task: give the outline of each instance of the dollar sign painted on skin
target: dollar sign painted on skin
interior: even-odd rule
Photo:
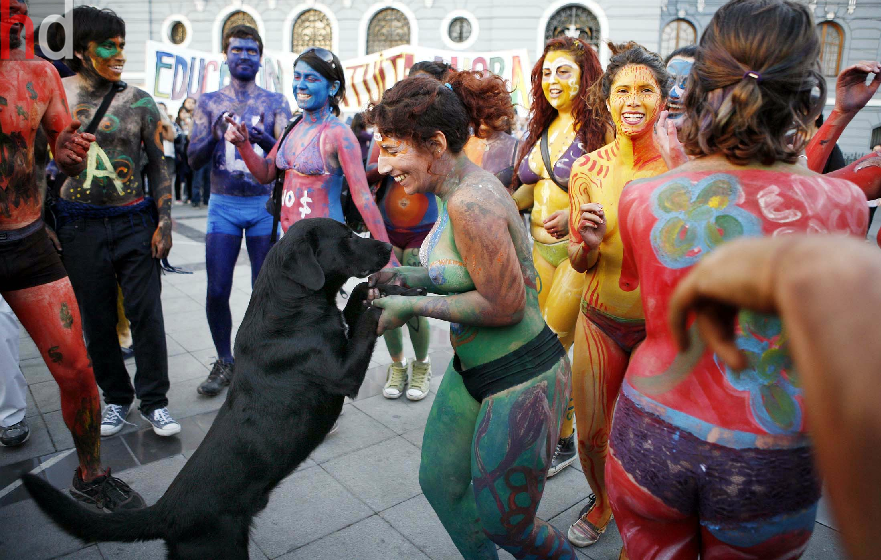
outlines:
[[[308,188],[303,196],[299,199],[301,204],[299,211],[301,215],[301,219],[305,218],[306,215],[311,213],[312,211],[307,204],[313,200],[308,196]]]
[[[53,346],[48,349],[48,355],[50,359],[53,363],[60,364],[63,360],[63,354],[59,350],[59,346]]]

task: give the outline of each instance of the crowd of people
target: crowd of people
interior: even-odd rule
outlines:
[[[370,277],[370,304],[382,310],[379,326],[391,357],[382,396],[420,401],[430,392],[429,317],[449,322],[454,358],[447,365],[426,425],[419,476],[423,492],[464,559],[498,559],[497,546],[522,559],[574,559],[575,549],[599,542],[614,516],[624,544],[620,558],[798,558],[808,545],[825,474],[851,555],[869,559],[881,514],[881,483],[858,484],[859,466],[877,469],[876,453],[851,436],[836,442],[842,427],[877,442],[881,429],[857,383],[874,384],[878,353],[834,332],[836,301],[846,310],[862,296],[879,303],[881,296],[865,275],[881,266],[879,254],[860,245],[870,225],[869,201],[881,197],[881,150],[848,165],[833,162],[836,139],[881,86],[881,62],[863,61],[844,70],[837,80],[834,110],[822,121],[827,82],[817,70],[820,45],[809,8],[789,0],[732,0],[718,9],[698,44],[674,51],[665,59],[636,43],[609,44],[612,55],[605,69],[589,44],[566,36],[548,41],[532,72],[532,102],[524,135],[512,135],[517,118],[505,80],[486,72],[460,71],[441,62],[421,62],[348,126],[339,113],[346,89],[344,68],[335,53],[314,46],[297,56],[293,71],[294,114],[285,96],[256,86],[264,46],[258,31],[242,24],[228,30],[221,41],[231,79],[221,90],[186,99],[173,120],[164,105],[119,80],[125,60],[125,23],[109,10],[74,8],[74,48],[64,81],[50,64],[22,64],[23,56],[0,64],[14,79],[0,82],[0,132],[20,143],[0,175],[1,337],[5,341],[0,389],[0,444],[22,445],[29,435],[24,417],[26,384],[17,365],[17,317],[36,343],[60,389],[63,415],[81,460],[70,493],[104,512],[143,507],[144,499],[100,463],[100,438],[121,431],[134,403],[159,437],[181,431],[167,410],[169,383],[158,264],[172,250],[171,212],[174,201],[208,205],[206,244],[206,315],[218,359],[197,392],[213,398],[236,376],[229,297],[243,234],[254,281],[276,237],[298,221],[318,217],[360,223],[370,235],[395,247],[387,268]],[[536,515],[547,480],[578,459],[590,497],[565,534]],[[117,334],[119,301],[130,327],[137,373],[130,380]],[[423,289],[429,296],[381,296],[387,284]],[[40,159],[50,154],[60,175],[44,187]],[[878,331],[858,306],[854,308],[861,330]],[[28,13],[25,2],[11,0],[12,16]],[[414,357],[403,348],[406,325]],[[835,277],[851,291],[837,293]]]

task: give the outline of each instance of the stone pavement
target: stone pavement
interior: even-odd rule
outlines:
[[[372,560],[461,558],[421,492],[417,479],[424,426],[440,380],[452,355],[447,324],[433,320],[430,356],[433,363],[432,391],[424,401],[388,400],[380,395],[390,358],[383,342],[379,340],[365,382],[357,398],[346,403],[338,432],[328,437],[306,462],[276,489],[265,511],[255,519],[250,558],[295,560],[346,559]],[[207,376],[215,355],[205,316],[206,276],[204,262],[205,209],[174,206],[175,232],[171,263],[194,271],[194,275],[164,275],[162,296],[167,333],[170,375],[169,410],[183,427],[179,437],[158,438],[135,411],[128,419],[134,424],[102,442],[103,462],[153,504],[161,495],[202,440],[225,396],[207,398],[196,394],[196,386]],[[68,488],[77,463],[72,440],[62,420],[57,387],[29,337],[21,331],[21,365],[29,385],[27,418],[33,433],[28,444],[14,449],[0,448],[0,559],[33,560],[60,558],[81,560],[116,559],[135,560],[164,558],[164,542],[84,544],[60,531],[41,513],[17,481],[22,472],[37,472],[59,488]],[[577,463],[548,482],[538,514],[565,533],[586,500],[589,489]],[[830,560],[845,557],[830,513],[822,501],[814,533],[805,559]],[[241,321],[250,297],[250,270],[244,248],[236,268],[231,304],[234,327]],[[613,526],[596,546],[578,550],[579,559],[616,560],[621,540]],[[513,557],[501,550],[501,559]],[[126,362],[132,372],[135,363]]]

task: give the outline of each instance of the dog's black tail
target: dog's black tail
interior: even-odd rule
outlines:
[[[41,509],[56,523],[69,534],[85,541],[109,541],[130,542],[163,538],[164,531],[156,524],[157,516],[153,507],[133,511],[117,512],[107,514],[89,510],[83,507],[41,478],[30,474],[24,474],[22,478],[23,483]]]

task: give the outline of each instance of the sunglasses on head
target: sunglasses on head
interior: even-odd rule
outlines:
[[[331,65],[331,67],[336,68],[334,57],[333,53],[326,49],[319,47],[311,47],[302,52],[301,57],[303,54],[312,53],[325,62]]]

